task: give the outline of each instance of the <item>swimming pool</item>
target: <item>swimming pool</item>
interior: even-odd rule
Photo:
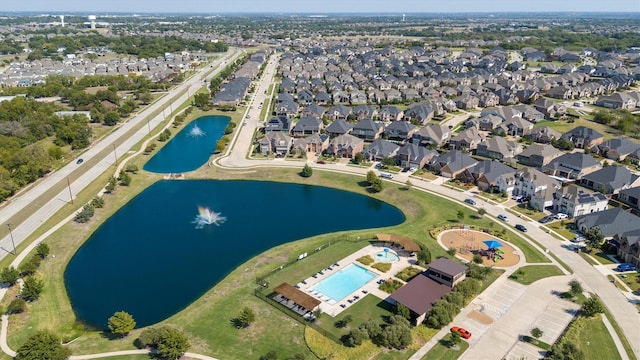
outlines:
[[[379,262],[384,262],[386,263],[395,262],[399,261],[399,257],[394,253],[392,252],[379,252],[375,254],[375,260]]]
[[[314,296],[322,298],[322,294],[337,302],[343,299],[348,295],[354,292],[378,275],[364,268],[354,264],[351,264],[318,283],[318,284],[311,289],[320,293]]]

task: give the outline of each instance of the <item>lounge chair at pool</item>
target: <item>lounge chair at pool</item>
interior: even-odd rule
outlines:
[[[323,275],[325,274],[321,271],[319,271],[318,273],[319,275]]]
[[[334,262],[334,266],[340,266],[340,264],[336,262],[335,264]]]
[[[340,307],[345,308],[346,308],[347,305],[345,304],[340,304]]]

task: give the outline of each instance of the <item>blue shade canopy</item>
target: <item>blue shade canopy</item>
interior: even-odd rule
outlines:
[[[501,243],[496,240],[488,240],[482,242],[490,249],[499,248],[503,246]]]

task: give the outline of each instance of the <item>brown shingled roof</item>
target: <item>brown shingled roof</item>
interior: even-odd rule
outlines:
[[[439,283],[428,277],[424,273],[417,276],[404,286],[399,289],[391,295],[391,298],[404,305],[415,313],[419,315],[425,314],[432,306],[446,294],[453,290],[449,287]]]
[[[411,252],[417,252],[421,251],[420,246],[414,241],[410,238],[398,235],[388,234],[376,234],[378,240],[386,242],[390,242],[401,246],[405,250]]]
[[[274,292],[278,293],[289,299],[293,301],[297,304],[301,306],[310,311],[314,309],[319,305],[320,305],[321,301],[301,291],[287,283],[283,283],[274,288]]]
[[[436,260],[429,264],[429,268],[445,274],[453,276],[457,275],[466,271],[468,267],[445,258],[440,258]]]

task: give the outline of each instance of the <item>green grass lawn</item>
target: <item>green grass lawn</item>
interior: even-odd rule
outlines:
[[[522,214],[536,221],[540,220],[541,219],[545,216],[546,216],[543,212],[539,212],[531,209],[526,208],[526,204],[522,203],[517,205],[510,208],[508,209],[511,211],[517,214]]]
[[[541,279],[553,276],[563,275],[563,273],[557,266],[553,265],[527,265],[520,268],[509,277],[512,280],[522,284],[527,285],[531,284],[536,281]]]
[[[451,335],[448,334],[437,343],[421,360],[454,360],[459,358],[467,349],[469,345],[465,340],[461,340],[459,345],[459,349],[455,350],[449,346],[450,342]]]
[[[570,240],[576,236],[577,235],[570,230],[573,229],[573,222],[564,221],[554,221],[556,222],[548,223],[546,225],[547,227],[553,230],[562,236],[566,239]]]
[[[317,324],[323,329],[339,338],[344,335],[347,335],[353,329],[370,319],[378,320],[381,324],[387,322],[389,318],[394,314],[395,309],[393,305],[373,295],[370,294],[363,297],[343,311],[335,317],[327,315],[322,315]],[[348,315],[352,315],[353,321],[345,328],[338,328],[335,324],[343,319]]]
[[[611,138],[620,136],[622,134],[620,132],[606,125],[597,123],[584,118],[582,115],[580,118],[576,118],[574,122],[569,122],[566,120],[547,120],[541,121],[535,124],[534,127],[547,126],[561,133],[564,133],[570,130],[579,126],[585,126],[593,129],[599,132],[604,136],[605,140]]]
[[[580,317],[573,322],[566,334],[561,341],[567,341],[575,344],[582,353],[582,358],[587,359],[602,359],[613,360],[621,358],[609,333],[604,325],[600,316],[596,316],[589,318]]]
[[[636,291],[640,289],[640,275],[636,272],[630,272],[632,273],[623,274],[619,274],[617,275],[620,281],[624,282],[632,291]]]

